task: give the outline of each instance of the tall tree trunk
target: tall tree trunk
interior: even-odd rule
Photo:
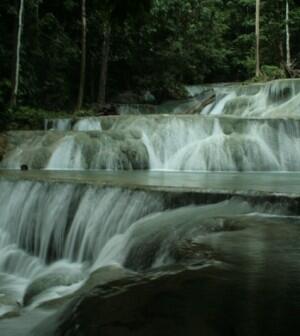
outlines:
[[[260,0],[256,0],[256,27],[255,31],[256,39],[256,76],[257,78],[260,74]]]
[[[105,27],[103,40],[102,49],[102,58],[100,74],[99,85],[99,89],[97,103],[101,105],[104,105],[106,101],[106,91],[107,77],[108,65],[110,49],[111,29],[111,26],[109,22]]]
[[[15,37],[14,48],[14,56],[13,58],[14,62],[12,72],[12,87],[11,100],[10,104],[12,108],[13,107],[15,106],[17,102],[18,90],[19,86],[20,68],[20,58],[21,42],[23,26],[24,0],[20,0],[18,11],[18,16],[16,20],[16,27],[17,25],[16,32],[17,32]],[[16,8],[17,6],[17,1],[16,3]]]
[[[291,61],[290,41],[289,23],[289,2],[290,1],[286,0],[286,60],[287,68],[290,68],[292,64]]]
[[[40,16],[39,9],[40,11],[39,5],[40,7],[40,3],[38,0],[35,4],[35,13],[34,11],[35,17],[35,33],[34,40],[35,38],[34,48],[35,46],[36,50],[39,50],[40,48],[39,42],[40,34],[39,27],[40,29]]]
[[[82,106],[84,96],[85,84],[86,64],[86,40],[87,30],[86,9],[86,0],[82,0],[82,39],[81,43],[82,47],[81,54],[81,65],[80,76],[79,89],[77,105],[76,110],[80,110]]]

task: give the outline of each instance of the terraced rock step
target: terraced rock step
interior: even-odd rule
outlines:
[[[282,198],[295,199],[300,198],[300,173],[231,173],[227,172],[205,173],[179,172],[127,171],[114,172],[110,171],[103,171],[99,172],[93,171],[52,171],[38,170],[26,171],[0,170],[0,180],[19,181],[27,181],[53,183],[62,183],[78,185],[89,185],[100,188],[106,187],[121,188],[131,190],[154,191],[166,193],[173,193],[203,195],[214,195],[233,196],[249,196]],[[197,196],[193,199],[196,200]]]
[[[134,169],[208,171],[300,171],[300,120],[290,119],[258,119],[218,118],[194,116],[169,116],[139,116],[105,117],[101,120],[101,130],[95,131],[71,131],[67,132],[55,131],[17,132],[8,132],[6,136],[8,143],[6,154],[1,164],[1,168],[12,168],[19,169],[20,165],[26,164],[32,169],[100,169],[123,170]]]

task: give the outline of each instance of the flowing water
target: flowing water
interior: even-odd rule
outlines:
[[[62,295],[70,290],[68,286],[79,283],[87,277],[89,271],[97,261],[104,246],[113,236],[124,233],[136,220],[150,213],[161,210],[163,204],[162,200],[142,192],[133,192],[117,189],[101,189],[72,185],[25,182],[16,183],[3,180],[0,184],[0,211],[1,215],[0,224],[0,270],[1,278],[0,287],[2,308],[1,314],[12,308],[16,308],[17,302],[23,302],[25,288],[36,285],[37,289],[31,289],[37,296],[41,291],[45,297],[40,297],[39,301]],[[55,287],[52,291],[48,290],[48,286]]]
[[[206,107],[201,113],[205,115],[231,115],[237,117],[274,118],[281,118],[286,117],[299,118],[300,92],[300,80],[279,80],[277,81],[270,82],[265,85],[259,84],[255,84],[242,86],[238,85],[219,87],[215,89],[217,97],[215,102]]]
[[[8,136],[11,147],[1,165],[4,168],[18,169],[21,164],[26,164],[33,169],[106,169],[113,170],[132,169],[173,170],[208,171],[298,171],[300,167],[300,121],[292,119],[266,119],[258,120],[223,118],[216,118],[196,116],[138,116],[128,116],[117,118],[107,118],[102,120],[103,126],[103,131],[69,132],[52,131],[48,132],[12,132]]]
[[[0,228],[1,232],[0,251],[0,269],[1,315],[14,314],[24,316],[15,324],[14,319],[0,322],[0,331],[5,331],[4,335],[31,335],[33,313],[38,314],[37,321],[45,318],[45,313],[35,308],[42,304],[63,297],[71,297],[94,278],[94,274],[104,269],[108,265],[115,265],[116,269],[125,268],[138,273],[178,264],[186,265],[195,263],[203,265],[213,264],[221,268],[225,266],[244,268],[253,284],[249,288],[260,284],[261,278],[268,278],[272,274],[262,265],[276,262],[278,269],[282,270],[292,286],[298,286],[300,277],[299,251],[297,243],[300,232],[300,217],[294,215],[281,200],[272,204],[259,202],[250,203],[241,199],[235,198],[223,202],[201,206],[191,205],[167,210],[163,195],[134,191],[128,191],[116,188],[110,189],[63,183],[17,182],[2,180],[0,184]],[[24,329],[19,330],[18,323],[25,323]],[[299,294],[295,288],[295,300],[299,303],[298,298]],[[101,274],[97,281],[103,281]],[[116,274],[112,268],[112,277]],[[276,274],[275,268],[271,273]]]
[[[226,335],[277,335],[290,334],[289,326],[297,325],[293,318],[300,310],[300,256],[299,243],[300,231],[299,202],[300,140],[300,80],[282,80],[265,84],[201,86],[187,87],[191,99],[178,103],[170,102],[157,107],[148,107],[146,112],[139,106],[118,107],[124,113],[120,116],[51,120],[45,121],[45,131],[6,132],[7,149],[0,167],[11,170],[0,175],[0,334],[6,336],[61,335],[51,331],[59,323],[55,318],[51,328],[41,324],[42,332],[34,333],[33,328],[58,310],[57,306],[89,291],[96,285],[107,283],[112,279],[171,270],[175,265],[190,270],[208,266],[218,270],[220,286],[215,289],[209,282],[204,289],[198,284],[193,290],[196,298],[201,294],[201,298],[188,307],[192,320],[195,306],[202,307],[205,316],[205,306],[220,310],[222,326],[229,323],[223,315],[227,311],[237,326]],[[214,102],[203,108],[199,108],[200,97],[205,90],[214,90],[216,97]],[[218,299],[228,297],[223,285],[232,281],[234,285],[231,306]],[[28,174],[13,171],[25,163],[29,168]],[[177,289],[184,296],[190,297],[188,290]],[[268,304],[262,303],[259,295],[268,300]],[[223,328],[220,332],[211,335],[225,335]],[[196,114],[189,114],[199,107]]]
[[[170,114],[146,115],[126,115],[114,117],[84,118],[77,120],[66,119],[47,121],[46,129],[53,130],[44,132],[12,133],[8,135],[9,148],[1,165],[2,168],[18,169],[23,163],[34,169],[104,169],[113,170],[136,169],[198,171],[300,171],[300,80],[281,80],[266,84],[228,85],[212,87],[216,94],[216,100],[201,111],[200,115],[184,115],[176,113],[178,107],[182,111],[189,110],[191,105],[197,105],[197,98],[193,98],[184,103],[167,103],[156,109],[164,109]],[[203,90],[203,87],[190,87],[191,94]]]

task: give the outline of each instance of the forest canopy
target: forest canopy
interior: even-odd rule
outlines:
[[[205,82],[236,81],[248,80],[255,75],[255,0],[164,0],[142,1],[58,0],[0,0],[0,106],[2,111],[10,105],[12,88],[16,73],[15,69],[18,32],[20,37],[19,56],[20,69],[17,104],[50,110],[66,110],[73,111],[78,105],[79,86],[82,85],[82,101],[78,107],[116,100],[119,93],[128,91],[138,93],[150,91],[158,102],[165,99],[178,98],[184,95],[183,84],[199,84]],[[261,0],[260,22],[261,72],[271,79],[283,76],[286,63],[286,10],[287,0]],[[288,0],[291,65],[296,68],[300,62],[300,5],[294,0]],[[22,28],[20,31],[20,14],[22,19]],[[19,9],[23,3],[22,14]]]

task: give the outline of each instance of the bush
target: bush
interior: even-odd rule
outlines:
[[[262,75],[267,79],[265,80],[273,80],[283,78],[285,78],[285,74],[283,70],[280,68],[276,66],[268,65],[263,65],[261,68]]]

